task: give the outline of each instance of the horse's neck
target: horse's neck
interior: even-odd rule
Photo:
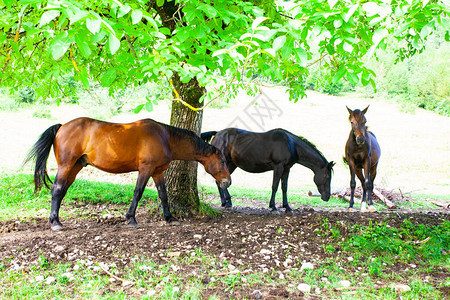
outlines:
[[[306,143],[302,142],[297,142],[295,146],[298,158],[296,162],[310,169],[314,172],[319,169],[324,167],[327,163],[319,152],[311,146]]]
[[[173,139],[170,143],[171,148],[172,156],[174,160],[187,160],[191,161],[194,160],[198,160],[198,151],[196,151],[194,143],[189,139]]]

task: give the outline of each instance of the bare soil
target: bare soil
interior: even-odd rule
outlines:
[[[253,292],[259,289],[265,299],[302,298],[303,294],[294,287],[299,283],[293,282],[294,288],[280,286],[264,286],[236,287],[232,295],[224,290],[208,290],[207,285],[213,275],[220,276],[228,272],[220,262],[225,261],[241,269],[245,273],[268,272],[274,274],[275,279],[286,270],[299,269],[303,262],[310,262],[317,266],[331,258],[335,264],[347,261],[348,257],[338,248],[334,254],[324,250],[324,245],[337,242],[328,234],[319,234],[314,230],[321,229],[325,217],[333,227],[337,225],[343,238],[349,236],[349,229],[353,224],[367,225],[371,222],[385,222],[392,227],[399,227],[406,218],[414,224],[437,225],[450,218],[448,211],[398,211],[375,213],[351,213],[343,211],[323,211],[307,207],[300,207],[291,214],[274,214],[264,207],[267,203],[260,202],[258,207],[242,207],[230,210],[223,210],[223,215],[213,219],[208,217],[187,219],[183,221],[181,226],[171,226],[162,221],[161,215],[150,212],[145,204],[139,207],[137,217],[140,226],[135,230],[128,227],[123,216],[125,206],[103,205],[95,205],[63,206],[62,209],[71,211],[74,216],[63,220],[64,230],[55,233],[50,229],[46,216],[25,221],[12,220],[0,222],[0,256],[7,269],[16,269],[27,270],[30,266],[39,264],[39,256],[43,256],[56,263],[68,263],[74,265],[79,259],[98,263],[114,263],[120,271],[130,265],[136,255],[145,257],[160,263],[166,263],[172,260],[170,253],[178,253],[182,257],[189,256],[199,248],[203,253],[216,258],[218,263],[214,267],[211,276],[205,274],[200,265],[184,265],[177,272],[185,280],[193,276],[199,276],[205,287],[203,294],[204,298],[214,294],[222,298],[254,298]],[[449,269],[442,268],[418,274],[418,275],[438,289],[447,280]],[[387,267],[386,274],[407,272],[411,266],[404,264],[398,264]],[[384,282],[374,276],[373,281],[380,285],[389,285],[394,282]],[[208,201],[219,203],[219,197],[210,196]],[[118,283],[111,288],[120,290],[122,286]],[[345,270],[354,273],[353,269]]]

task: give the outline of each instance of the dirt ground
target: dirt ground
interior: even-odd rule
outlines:
[[[54,232],[49,229],[47,212],[28,221],[12,220],[0,221],[0,257],[9,269],[25,269],[38,262],[40,253],[52,261],[73,263],[81,259],[93,262],[113,262],[120,268],[129,264],[135,255],[143,255],[159,262],[170,262],[167,252],[180,252],[181,257],[190,255],[196,249],[252,272],[282,272],[287,269],[298,268],[304,262],[318,263],[334,257],[336,263],[348,260],[339,252],[331,254],[323,250],[323,245],[330,242],[330,237],[318,235],[315,231],[325,217],[332,224],[337,224],[343,237],[348,236],[348,228],[354,224],[367,224],[371,221],[385,222],[396,228],[407,218],[414,224],[436,225],[450,219],[447,208],[430,211],[401,211],[397,210],[363,214],[334,210],[324,211],[309,207],[299,207],[291,214],[273,215],[266,209],[267,203],[248,203],[247,207],[224,211],[222,217],[183,220],[182,226],[168,226],[159,215],[149,214],[144,204],[139,206],[137,216],[139,227],[133,230],[125,224],[123,207],[111,205],[82,205],[75,207],[64,206],[64,201],[61,210],[71,210],[74,217],[63,219],[64,231]],[[382,155],[376,184],[386,190],[407,194],[412,192],[442,195],[449,195],[450,167],[447,161],[450,156],[450,119],[420,110],[413,114],[401,112],[397,105],[375,100],[330,97],[312,93],[307,99],[295,104],[287,101],[283,91],[272,89],[265,91],[278,107],[271,116],[255,122],[255,115],[250,110],[259,105],[247,106],[253,100],[248,97],[221,110],[213,109],[206,111],[203,130],[218,130],[235,125],[257,131],[281,127],[304,136],[316,144],[328,159],[337,161],[331,190],[341,189],[349,184],[348,172],[341,160],[349,128],[345,105],[356,108],[371,104],[367,117],[372,130],[377,134],[382,150]],[[30,112],[0,113],[0,141],[9,141],[8,147],[0,147],[1,171],[17,171],[26,151],[47,127],[57,122],[64,122],[81,115],[88,115],[87,110],[61,107],[51,112],[58,119],[54,120],[33,119]],[[237,171],[233,175],[233,186],[268,190],[271,184],[271,173],[253,174]],[[237,289],[233,298],[251,298],[254,289],[259,288],[266,298],[301,298],[302,292],[290,292],[284,287],[273,289],[262,286],[250,290]],[[134,183],[136,174],[110,175],[87,168],[80,173],[79,178],[125,183]],[[304,167],[297,166],[292,169],[289,184],[291,191],[313,185],[312,173]],[[130,121],[148,116],[161,121],[169,120],[169,110],[160,105],[154,112],[139,116],[131,115],[116,117],[113,121]],[[448,278],[448,270],[442,269],[420,275],[437,287]],[[199,169],[199,183],[214,186],[213,180]],[[180,272],[191,274],[199,267],[186,265]],[[405,272],[408,266],[394,265],[391,272]],[[218,208],[220,201],[216,195],[207,200]],[[51,159],[49,163],[50,175],[55,173],[55,163]],[[204,298],[219,291],[204,290]]]
[[[50,231],[46,216],[25,222],[13,220],[0,222],[0,256],[6,264],[5,268],[27,270],[32,264],[39,264],[39,256],[42,255],[53,262],[66,262],[73,265],[79,260],[89,261],[93,263],[115,263],[119,270],[131,263],[135,255],[147,257],[157,262],[166,263],[171,261],[169,253],[178,253],[182,257],[189,256],[198,249],[218,259],[217,274],[223,272],[220,262],[225,261],[250,273],[275,271],[278,275],[287,270],[298,269],[305,262],[317,264],[331,258],[337,265],[348,260],[339,249],[333,254],[326,252],[322,246],[333,242],[329,235],[318,235],[315,230],[321,227],[324,218],[328,219],[330,224],[337,225],[343,238],[347,236],[349,229],[353,224],[368,225],[369,221],[376,222],[385,222],[392,227],[399,227],[406,218],[414,224],[436,225],[450,219],[450,214],[435,211],[423,212],[391,212],[363,214],[338,211],[322,211],[311,208],[300,208],[295,210],[293,214],[272,215],[267,208],[240,208],[224,211],[223,215],[217,218],[188,219],[183,221],[181,226],[170,226],[164,223],[161,217],[149,214],[145,205],[138,209],[137,219],[140,227],[131,230],[126,224],[123,215],[125,209],[110,205],[81,205],[77,207],[62,207],[73,211],[73,218],[63,220],[64,229],[59,232]],[[232,296],[241,299],[245,297],[253,298],[252,294],[255,289],[260,289],[267,299],[300,298],[304,295],[299,291],[293,292],[282,286],[277,288],[252,286],[251,289],[237,288]],[[448,269],[437,269],[420,275],[424,279],[437,288],[448,278]],[[187,278],[198,271],[201,267],[197,265],[185,265],[178,272]],[[230,298],[229,292],[204,289],[204,298],[214,294],[224,298]],[[396,264],[385,272],[406,272],[410,266]],[[209,276],[202,275],[201,281],[208,282]],[[219,199],[213,196],[208,200],[217,203]],[[376,281],[380,285],[393,283]]]

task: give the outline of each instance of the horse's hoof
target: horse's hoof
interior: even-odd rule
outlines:
[[[51,228],[53,231],[61,231],[63,228],[64,227],[60,224],[54,224],[56,225],[52,225]]]
[[[353,207],[349,207],[348,210],[348,212],[355,212],[355,209]]]
[[[127,218],[128,222],[127,226],[128,225],[130,228],[134,228],[133,229],[138,227],[138,223],[136,221],[134,217],[129,217],[131,218]]]
[[[376,212],[377,211],[375,207],[372,205],[371,204],[368,208],[368,212]]]
[[[273,209],[272,209],[270,213],[276,215],[280,215],[280,212],[275,208]]]
[[[293,210],[290,208],[286,208],[285,213],[291,215],[293,214]]]
[[[167,218],[166,221],[169,225],[174,226],[180,226],[181,224],[177,219],[172,216],[171,216]]]
[[[367,209],[366,204],[364,201],[361,205],[361,212],[367,212]]]
[[[181,222],[177,220],[169,222],[169,225],[172,226],[181,226]]]
[[[130,222],[126,225],[132,229],[138,228],[138,223],[136,222]]]

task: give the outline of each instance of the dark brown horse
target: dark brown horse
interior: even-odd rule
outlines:
[[[34,175],[35,188],[37,192],[44,184],[48,189],[51,182],[46,170],[46,165],[50,150],[53,145],[58,168],[56,178],[51,188],[52,198],[50,219],[51,229],[58,230],[62,228],[58,215],[61,202],[71,184],[73,183],[79,171],[85,166],[90,165],[109,173],[122,173],[134,171],[139,172],[132,202],[126,216],[130,226],[136,227],[135,212],[149,178],[153,178],[162,204],[164,219],[169,223],[178,221],[170,214],[163,171],[167,169],[171,160],[194,160],[203,164],[206,171],[214,177],[224,189],[231,184],[230,174],[220,151],[202,140],[193,132],[163,124],[150,119],[146,119],[127,124],[110,123],[88,118],[77,118],[63,125],[57,124],[50,127],[44,132],[29,152],[25,162],[36,160]]]
[[[218,132],[214,131],[206,132],[201,134],[202,139],[209,141],[214,136],[211,143],[223,152],[230,174],[238,167],[248,172],[255,173],[265,172],[270,170],[274,171],[273,175],[272,192],[269,205],[273,212],[278,212],[275,203],[275,197],[280,181],[283,197],[283,207],[288,211],[293,211],[288,204],[287,195],[288,180],[290,169],[294,164],[298,163],[310,169],[314,172],[314,181],[321,195],[322,200],[328,201],[330,197],[330,184],[332,176],[332,169],[335,162],[328,162],[321,152],[311,143],[306,139],[293,134],[283,129],[275,129],[267,132],[257,133],[235,128],[228,128]],[[217,183],[223,207],[232,207],[231,197],[227,189],[222,187]]]
[[[366,211],[366,196],[369,207],[369,211],[377,211],[373,205],[372,200],[373,183],[376,176],[378,162],[381,152],[379,145],[375,136],[372,132],[368,131],[366,127],[366,122],[365,113],[367,112],[369,105],[363,110],[355,109],[353,111],[347,107],[349,114],[349,120],[352,127],[345,148],[345,156],[344,160],[348,163],[351,175],[350,186],[351,187],[350,210],[353,208],[354,200],[354,193],[356,185],[355,174],[361,182],[363,190],[363,196],[361,206],[361,211]]]

